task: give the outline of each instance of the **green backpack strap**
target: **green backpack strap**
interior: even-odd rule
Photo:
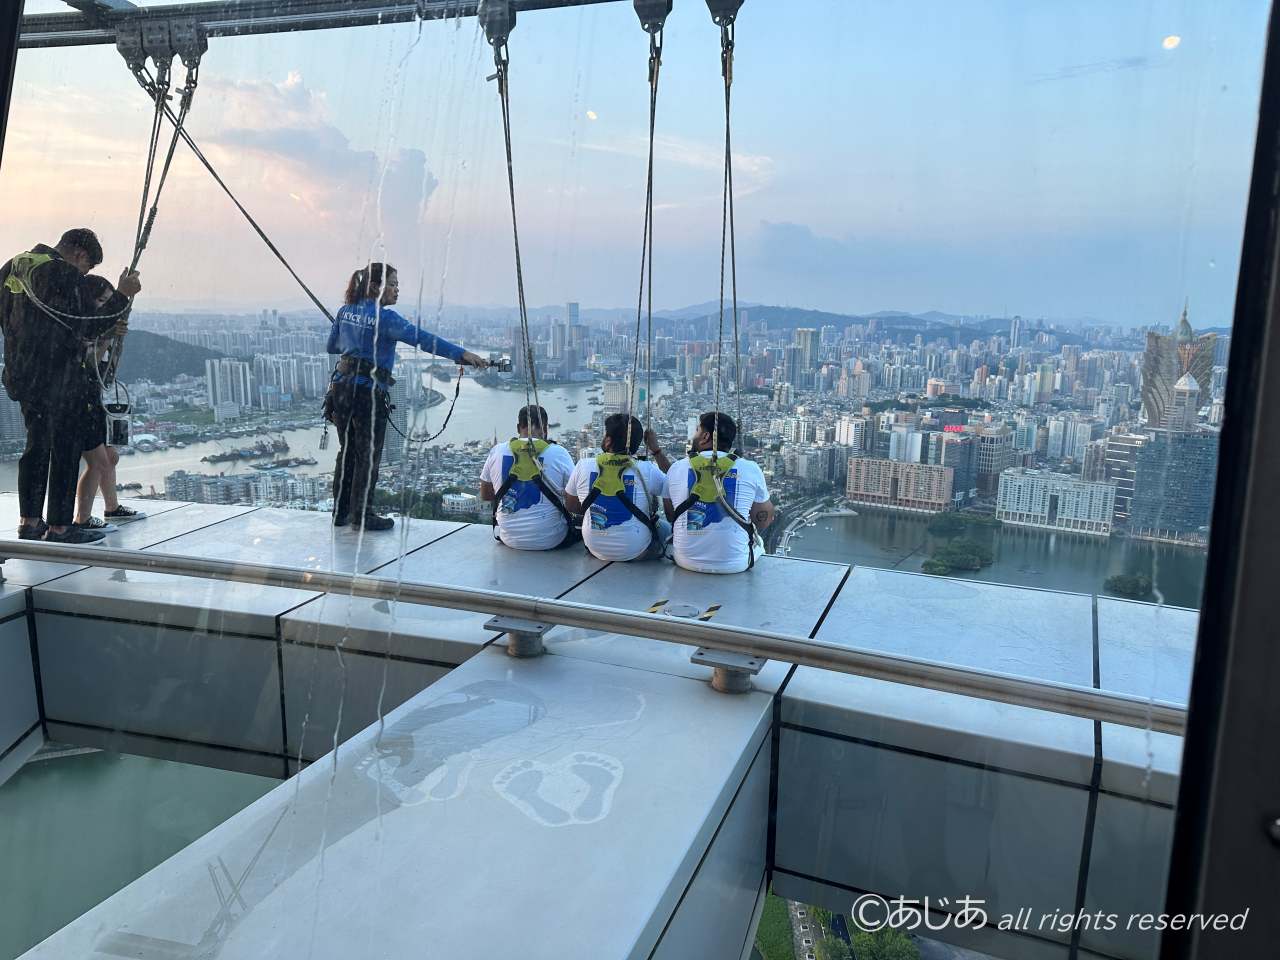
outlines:
[[[10,262],[10,273],[5,282],[5,288],[11,293],[18,295],[30,292],[31,275],[37,267],[49,262],[54,258],[50,255],[28,251],[14,257]]]
[[[720,500],[724,477],[733,469],[736,458],[733,454],[727,454],[714,458],[701,454],[690,459],[690,468],[694,471],[696,479],[690,491],[690,498],[702,503],[713,503]]]
[[[605,454],[595,457],[598,473],[592,488],[601,495],[615,497],[621,497],[625,490],[623,475],[625,470],[634,466],[634,461],[631,456],[623,454]]]
[[[518,437],[512,439],[509,444],[514,460],[508,476],[523,481],[532,481],[541,476],[543,471],[539,458],[550,445],[547,441],[534,438],[527,439]]]

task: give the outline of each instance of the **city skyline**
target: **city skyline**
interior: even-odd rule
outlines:
[[[1139,10],[1084,3],[1068,11],[996,3],[975,11],[861,8],[828,0],[805,0],[781,18],[748,3],[739,21],[734,135],[742,298],[861,314],[887,309],[1049,317],[1128,325],[1165,322],[1188,296],[1204,326],[1223,326],[1230,317],[1251,157],[1265,3],[1218,18],[1195,3]],[[514,281],[499,125],[487,47],[470,21],[213,41],[190,120],[193,133],[324,300],[335,304],[349,269],[376,251],[376,234],[403,271],[405,303],[463,303],[513,303]],[[638,282],[645,143],[645,42],[628,3],[522,16],[512,44],[516,168],[530,303],[627,304]],[[18,250],[75,222],[100,225],[111,265],[124,260],[134,222],[148,115],[146,101],[110,47],[21,53],[0,193],[8,211],[0,241]],[[659,121],[655,293],[660,308],[703,302],[718,282],[722,105],[717,37],[701,5],[686,4],[669,21]],[[147,257],[144,303],[302,304],[301,296],[187,155],[180,151]],[[815,23],[832,44],[815,55]]]

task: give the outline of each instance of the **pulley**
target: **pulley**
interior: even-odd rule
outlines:
[[[170,31],[170,22],[166,20],[149,20],[142,23],[141,33],[142,46],[146,54],[154,61],[158,68],[163,64],[170,64],[175,54]]]
[[[634,7],[644,30],[651,34],[657,34],[663,29],[667,16],[672,12],[673,0],[634,0]]]
[[[183,18],[170,21],[170,39],[173,51],[180,57],[184,66],[189,70],[195,69],[199,64],[201,58],[208,49],[208,42],[205,27],[195,18]]]
[[[714,22],[721,27],[726,27],[733,24],[739,11],[743,4],[744,0],[707,0],[707,5]]]
[[[480,0],[476,15],[490,45],[496,49],[505,45],[511,32],[515,27],[517,14],[514,0]]]

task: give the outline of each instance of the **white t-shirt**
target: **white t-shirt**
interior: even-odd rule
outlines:
[[[649,547],[651,540],[650,530],[616,497],[606,497],[601,493],[583,518],[582,533],[586,547],[598,559],[610,561],[628,561],[641,556]],[[656,510],[660,512],[662,498],[665,494],[665,476],[657,465],[648,461],[637,461],[623,472],[624,494],[643,513],[652,516]],[[599,473],[595,457],[584,457],[575,467],[566,487],[567,492],[584,504]]]
[[[499,538],[509,547],[525,550],[546,550],[559,546],[567,533],[567,521],[557,506],[548,500],[535,482],[516,480],[498,507],[497,518]],[[551,443],[539,457],[543,481],[558,497],[563,498],[566,483],[574,467],[570,454],[561,446]],[[515,460],[508,442],[502,442],[492,449],[482,470],[481,479],[491,484],[495,492],[500,490]]]
[[[675,520],[673,534],[674,561],[681,567],[703,573],[737,573],[747,570],[749,560],[747,532],[718,504],[695,503]],[[749,522],[752,504],[769,500],[769,494],[762,471],[755,462],[739,458],[724,478],[725,498]],[[687,457],[675,462],[667,473],[667,497],[677,509],[688,497],[696,479]]]

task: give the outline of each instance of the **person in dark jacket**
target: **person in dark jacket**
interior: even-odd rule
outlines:
[[[2,381],[7,394],[21,405],[27,432],[26,449],[19,462],[18,477],[20,512],[19,538],[69,543],[90,543],[102,539],[102,533],[72,527],[78,469],[83,437],[77,401],[82,395],[83,361],[88,343],[109,333],[125,331],[131,298],[142,289],[137,272],[124,271],[113,294],[104,301],[99,296],[101,281],[87,276],[104,258],[97,236],[86,227],[67,231],[54,247],[41,244],[13,258],[0,269],[0,328],[4,336],[5,358]],[[44,515],[46,493],[48,498],[47,523]]]
[[[394,381],[391,376],[399,343],[407,343],[465,366],[487,367],[487,360],[417,326],[391,308],[398,300],[398,276],[394,268],[380,262],[353,273],[346,292],[345,304],[339,311],[328,338],[327,353],[339,355],[325,403],[325,416],[336,428],[339,442],[334,479],[334,525],[362,527],[367,531],[391,529],[393,521],[374,512],[372,500],[377,481],[390,407],[387,392]]]

